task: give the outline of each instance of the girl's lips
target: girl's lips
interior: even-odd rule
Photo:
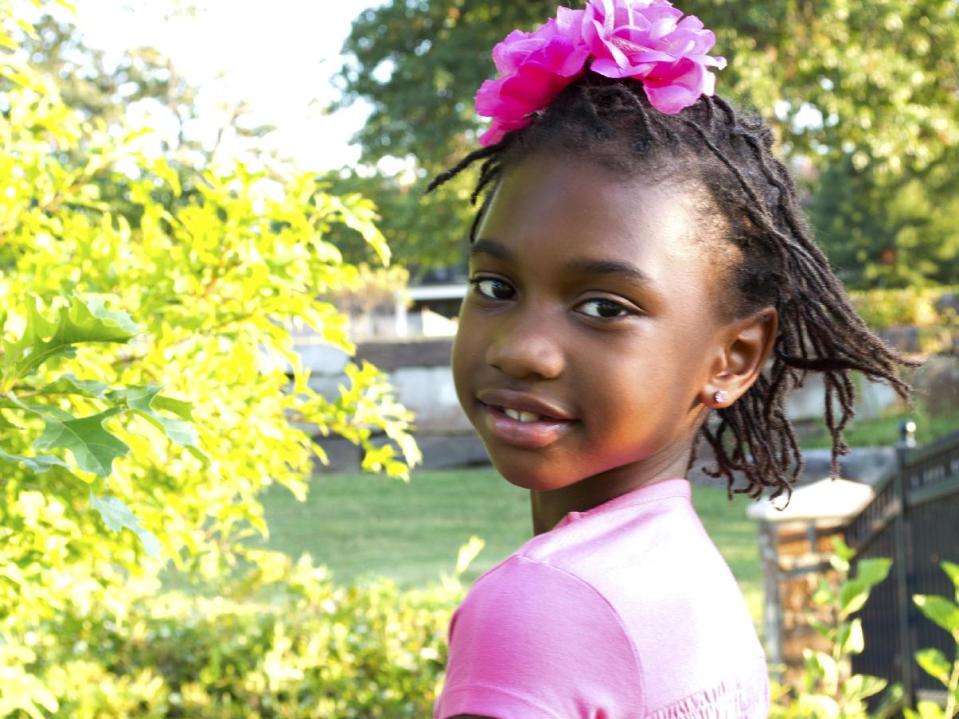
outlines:
[[[549,418],[528,422],[516,420],[506,415],[502,408],[480,402],[483,414],[483,420],[487,429],[494,438],[500,441],[514,446],[533,449],[542,448],[549,445],[558,440],[570,431],[575,421]]]
[[[530,393],[508,389],[482,388],[477,393],[477,399],[485,405],[502,409],[507,409],[530,412],[550,420],[563,421],[571,421],[575,418],[568,408],[562,403]]]

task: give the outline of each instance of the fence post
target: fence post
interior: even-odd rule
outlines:
[[[784,661],[782,642],[783,613],[780,592],[780,575],[778,538],[779,526],[766,520],[760,520],[759,538],[761,559],[763,566],[764,592],[764,626],[767,655],[773,668],[771,672],[780,683],[783,678],[782,666]]]
[[[906,481],[906,463],[910,450],[916,446],[915,437],[916,423],[911,420],[904,420],[899,425],[900,439],[896,447],[897,461],[896,494],[898,502],[898,510],[895,521],[895,561],[894,565],[898,590],[897,604],[898,616],[898,627],[901,663],[900,672],[906,706],[912,707],[916,705],[916,691],[913,667],[913,650],[910,625],[911,605],[909,578],[911,569],[910,560],[911,529]]]

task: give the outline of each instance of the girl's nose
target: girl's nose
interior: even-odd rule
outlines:
[[[556,331],[550,332],[549,322],[533,313],[526,313],[522,316],[516,317],[511,321],[505,319],[488,348],[486,358],[489,365],[514,378],[522,378],[535,377],[543,379],[554,379],[562,373],[564,363],[563,354],[556,338]]]

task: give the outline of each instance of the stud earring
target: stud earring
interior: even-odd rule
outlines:
[[[714,402],[718,405],[724,404],[728,401],[729,397],[728,393],[723,390],[719,390],[714,393],[713,398]]]

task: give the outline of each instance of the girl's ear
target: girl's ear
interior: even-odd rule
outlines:
[[[778,312],[772,307],[766,307],[745,318],[737,320],[730,324],[721,335],[722,343],[709,380],[702,391],[701,402],[705,405],[717,409],[727,407],[745,394],[758,378],[773,347],[778,333]]]

